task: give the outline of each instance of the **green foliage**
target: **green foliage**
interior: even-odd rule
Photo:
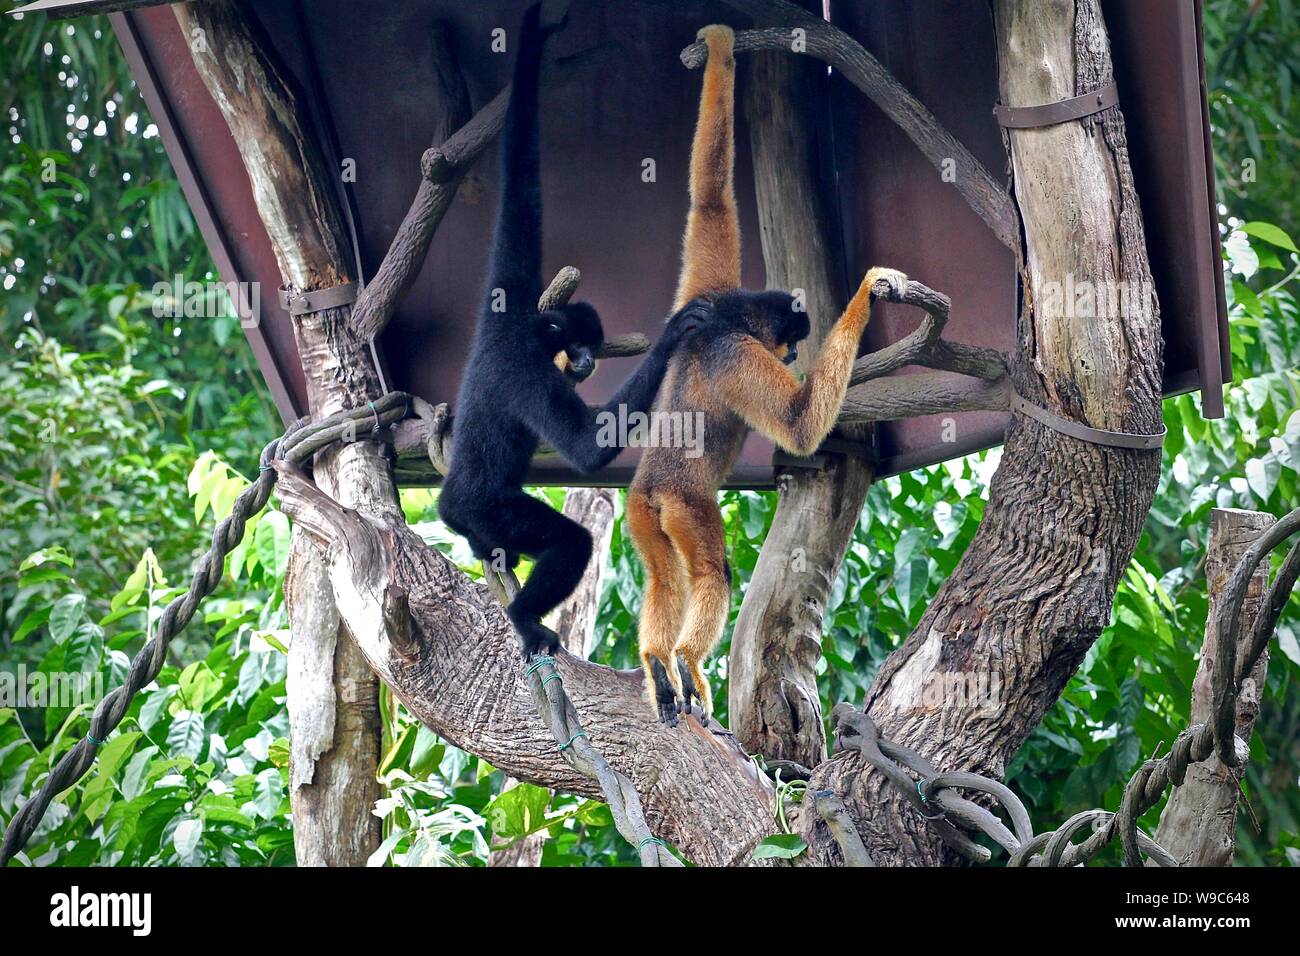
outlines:
[[[1207,0],[1204,6],[1207,83],[1219,200],[1244,217],[1288,224],[1300,223],[1300,169],[1294,160],[1300,140],[1300,7],[1292,0]]]
[[[283,568],[274,549],[268,563],[259,549],[248,548],[229,557],[226,570],[241,577],[237,594],[233,577],[200,610],[212,640],[206,654],[172,656],[153,684],[135,698],[119,728],[100,749],[93,772],[58,798],[28,846],[28,857],[38,864],[189,865],[281,865],[293,863],[286,785],[288,720],[284,708],[286,623],[281,596]],[[94,614],[67,552],[56,546],[38,551],[20,564],[18,586],[36,605],[23,626],[45,652],[33,668],[48,677],[84,675],[86,692],[39,707],[7,706],[0,710],[0,814],[7,819],[63,753],[87,733],[89,716],[102,693],[124,681],[131,655],[148,639],[164,606],[187,590],[188,580],[169,585],[156,553],[147,547],[103,615]],[[223,519],[247,481],[206,455],[194,467],[191,484],[211,487],[210,474],[221,475],[221,490],[196,511],[195,519]],[[280,512],[268,509],[258,517],[256,528],[276,527]]]
[[[1247,508],[1282,515],[1295,506],[1300,472],[1300,358],[1295,281],[1300,272],[1291,238],[1279,228],[1257,223],[1232,230],[1225,250],[1232,301],[1230,313],[1234,380],[1225,397],[1226,417],[1215,422],[1202,419],[1198,394],[1166,399],[1163,416],[1168,430],[1159,488],[1140,545],[1117,593],[1111,625],[1088,652],[1078,674],[1008,768],[1008,783],[1027,800],[1035,820],[1062,820],[1077,811],[1093,807],[1118,808],[1123,785],[1145,757],[1168,745],[1189,722],[1190,693],[1208,608],[1204,564],[1212,507]],[[1300,672],[1297,601],[1292,600],[1281,619],[1247,775],[1246,795],[1251,808],[1238,827],[1238,859],[1248,864],[1282,863],[1300,825],[1300,798],[1294,785],[1299,757],[1295,745],[1300,706],[1295,690]],[[1163,803],[1144,819],[1154,827]]]

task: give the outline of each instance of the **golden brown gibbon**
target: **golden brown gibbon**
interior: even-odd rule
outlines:
[[[798,343],[809,334],[809,321],[789,293],[742,291],[739,224],[734,193],[734,35],[729,27],[712,25],[699,32],[709,51],[690,164],[690,202],[674,311],[689,305],[710,317],[678,347],[654,404],[657,412],[682,413],[703,424],[703,454],[691,457],[684,448],[646,447],[627,496],[627,525],[646,572],[645,596],[639,623],[640,656],[645,670],[647,691],[661,721],[673,727],[697,697],[707,718],[712,711],[711,692],[700,667],[719,641],[729,612],[730,574],[717,492],[752,427],[791,453],[811,455],[834,426],[869,315],[872,288],[877,281],[888,280],[892,297],[901,296],[908,279],[892,269],[871,269],[831,333],[802,385],[788,369]]]

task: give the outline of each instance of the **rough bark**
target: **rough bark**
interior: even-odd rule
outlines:
[[[868,695],[868,710],[885,735],[948,770],[969,770],[996,776],[1050,707],[1109,618],[1115,589],[1134,550],[1157,484],[1160,454],[1083,444],[1018,415],[1010,427],[982,525],[962,560],[905,644],[888,658]],[[1008,132],[1016,201],[1022,218],[1020,347],[1013,359],[1012,381],[1025,396],[1065,416],[1102,428],[1147,433],[1159,431],[1161,355],[1158,308],[1151,283],[1140,210],[1132,179],[1121,112],[1117,107],[1082,122]],[[1044,104],[1097,88],[1111,78],[1109,46],[1097,0],[1048,0],[1032,4],[1000,0],[995,5],[1002,101],[1010,105]],[[938,863],[946,859],[921,818],[849,751],[818,767],[809,787],[840,791],[872,857],[881,865]],[[1068,279],[1126,283],[1141,293],[1130,297],[1128,311],[1071,321],[1041,306],[1050,284]],[[838,862],[841,854],[820,818],[801,812],[799,825],[812,846],[811,862]],[[948,676],[987,680],[998,692],[993,702],[933,693]]]
[[[305,865],[362,865],[381,840],[380,821],[371,812],[381,792],[376,777],[381,741],[377,681],[347,640],[338,640],[337,617],[324,606],[329,591],[320,554],[295,531],[291,560],[291,667],[296,676],[288,705],[300,742],[292,751],[294,838],[298,863]],[[175,5],[175,14],[186,36],[203,36],[204,44],[192,44],[195,65],[226,119],[249,176],[259,214],[267,230],[286,286],[298,293],[327,288],[351,279],[352,253],[324,158],[305,127],[294,96],[239,7],[230,0]],[[379,383],[365,342],[349,332],[347,307],[295,317],[294,326],[314,417],[361,405],[379,394]],[[385,451],[378,442],[360,441],[335,446],[318,454],[314,474],[321,486],[348,506],[392,518],[401,514]],[[293,598],[313,594],[311,606],[292,607]],[[307,670],[330,667],[333,679]]]
[[[1160,819],[1156,839],[1181,866],[1231,866],[1235,849],[1236,813],[1249,743],[1267,674],[1268,655],[1266,650],[1243,682],[1236,701],[1237,752],[1244,756],[1237,767],[1226,767],[1215,754],[1189,768],[1183,785],[1173,790]],[[1211,678],[1218,639],[1216,616],[1229,575],[1249,546],[1276,520],[1269,514],[1231,509],[1215,509],[1211,515],[1211,531],[1205,564],[1210,603],[1201,658],[1193,684],[1190,724],[1207,723],[1213,711]],[[1269,567],[1265,560],[1251,578],[1241,612],[1238,646],[1239,655],[1246,655],[1264,600]]]
[[[813,767],[826,755],[825,731],[816,676],[826,604],[869,488],[873,472],[864,456],[827,455],[825,469],[791,469],[778,476],[779,503],[736,619],[728,662],[730,725],[748,751]],[[814,64],[782,53],[757,53],[746,62],[744,108],[751,141],[761,237],[768,287],[802,291],[812,328],[794,371],[805,373],[846,301],[838,275],[833,221],[819,186],[815,93],[823,79]],[[868,429],[856,426],[840,436],[865,444],[870,438]]]
[[[279,465],[278,489],[285,512],[327,549],[330,580],[342,620],[369,664],[416,717],[449,742],[478,755],[510,775],[529,782],[600,799],[599,786],[571,768],[556,751],[555,741],[540,721],[525,681],[516,639],[502,608],[481,584],[472,582],[436,550],[428,548],[402,521],[361,515],[324,495],[292,466]],[[748,864],[753,845],[777,829],[772,817],[773,789],[731,735],[711,733],[695,723],[670,729],[647,717],[640,671],[615,671],[560,651],[556,658],[565,689],[585,722],[592,744],[637,786],[647,821],[658,836],[674,845],[698,865]]]

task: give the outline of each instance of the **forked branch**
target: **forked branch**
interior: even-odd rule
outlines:
[[[909,281],[902,297],[895,301],[925,310],[919,327],[902,339],[856,360],[838,422],[844,424],[893,420],[943,412],[1007,409],[1010,394],[1005,357],[997,350],[943,341],[942,336],[952,306],[948,297],[916,281]],[[936,371],[886,378],[890,373],[912,364]]]

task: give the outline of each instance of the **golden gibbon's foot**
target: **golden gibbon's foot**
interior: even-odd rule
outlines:
[[[657,657],[651,657],[650,664],[655,690],[655,697],[659,721],[670,727],[675,727],[678,723],[678,702],[677,695],[668,678],[666,669]]]
[[[707,729],[711,716],[706,706],[704,697],[696,686],[687,665],[684,661],[679,660],[679,670],[682,694],[681,715],[686,716],[692,714],[692,698],[698,703],[698,712],[701,725]]]

